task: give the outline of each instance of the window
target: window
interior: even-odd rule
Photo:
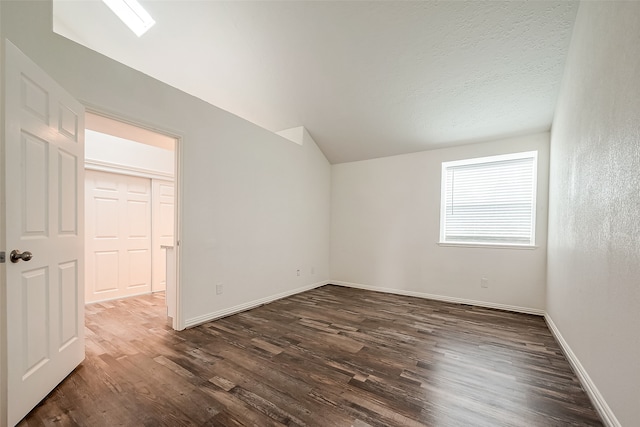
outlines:
[[[534,246],[535,222],[537,151],[448,162],[442,162],[441,230],[440,243],[456,244],[505,245]]]

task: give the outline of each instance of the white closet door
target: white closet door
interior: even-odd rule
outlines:
[[[87,170],[85,181],[86,219],[86,282],[85,302],[94,302],[137,295],[151,292],[151,179]]]
[[[152,218],[153,252],[152,250],[153,264],[152,287],[153,292],[162,291],[166,290],[166,251],[161,246],[174,246],[174,202],[175,198],[174,189],[174,182],[154,179],[152,181]]]

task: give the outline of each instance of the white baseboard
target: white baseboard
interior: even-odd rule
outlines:
[[[577,376],[590,399],[607,427],[621,427],[620,423],[617,419],[583,366],[562,335],[548,313],[545,313],[545,320],[549,328],[565,355]]]
[[[330,281],[327,283],[341,286],[361,289],[386,293],[415,297],[434,300],[462,304],[477,306],[521,313],[530,314],[541,316],[545,314],[544,310],[525,307],[515,306],[488,302],[452,297],[425,293],[391,288],[386,288],[341,281]]]
[[[185,321],[185,328],[189,328],[220,318],[232,315],[244,311],[290,296],[326,285],[330,283],[330,281],[321,281],[323,282],[318,282],[288,291],[251,301],[228,308],[192,318]]]

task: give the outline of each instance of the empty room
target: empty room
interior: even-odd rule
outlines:
[[[307,1],[1,0],[0,5],[1,100],[0,271],[0,426],[187,426],[636,426],[640,420],[640,115],[640,1]],[[137,286],[142,257],[108,258],[104,223],[140,241],[140,221],[124,202],[119,216],[108,216],[101,180],[105,160],[88,160],[95,151],[96,116],[171,139],[168,173],[175,182],[166,212],[167,236],[155,252],[168,255],[145,274],[162,279],[162,286]],[[129,279],[131,291],[107,297],[117,278]],[[99,146],[106,159],[115,154],[109,146]],[[149,230],[156,221],[152,215],[143,222]]]

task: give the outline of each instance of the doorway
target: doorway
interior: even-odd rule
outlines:
[[[1,166],[10,179],[0,190],[3,225],[0,234],[0,255],[7,254],[8,262],[0,265],[0,304],[3,314],[0,319],[0,378],[0,425],[15,425],[83,361],[85,356],[84,251],[84,134],[92,130],[114,136],[115,128],[101,130],[95,122],[85,130],[85,107],[9,41],[5,39],[1,67],[4,93],[2,107]],[[179,303],[179,210],[180,192],[174,191],[174,257],[169,257],[174,273],[166,277],[173,283],[174,299],[166,303],[173,310],[172,323],[173,329],[183,329]],[[175,183],[179,184],[179,161],[181,139],[169,136],[174,152],[173,172]],[[109,166],[95,164],[95,169]],[[88,121],[100,118],[89,115]],[[121,122],[120,127],[132,128]],[[146,129],[133,126],[143,133]],[[137,140],[128,134],[124,138]]]
[[[85,303],[100,302],[167,290],[167,295],[175,295],[175,280],[167,280],[167,255],[174,257],[175,225],[176,138],[94,113],[85,114]],[[168,315],[175,313],[175,299],[167,298]],[[173,258],[168,264],[175,265]]]

